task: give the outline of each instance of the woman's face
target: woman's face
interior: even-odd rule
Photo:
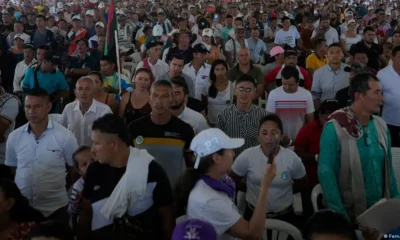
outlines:
[[[14,40],[14,42],[17,47],[18,48],[22,48],[24,43],[24,41],[18,38]]]
[[[231,168],[235,154],[233,150],[229,149],[225,149],[222,155],[216,154],[213,155],[215,156],[214,159],[215,163],[218,165],[219,171],[220,172],[227,173]]]
[[[220,64],[216,65],[214,72],[216,76],[216,78],[221,78],[226,77],[226,74],[227,70],[223,64]]]
[[[265,121],[261,126],[258,133],[259,143],[260,141],[261,146],[268,150],[272,150],[274,138],[278,138],[280,140],[282,136],[281,130],[279,128],[278,124],[273,121]]]
[[[97,75],[91,74],[93,75],[89,75],[89,77],[90,77],[94,80],[95,84],[94,92],[96,93],[99,92],[103,84],[103,83],[99,78]]]
[[[9,213],[11,209],[14,205],[15,201],[14,198],[6,199],[5,193],[4,193],[2,188],[0,186],[0,216],[4,216]]]
[[[133,82],[135,86],[135,90],[136,89],[140,91],[148,91],[150,87],[151,83],[151,79],[148,73],[144,72],[140,72],[135,75]]]

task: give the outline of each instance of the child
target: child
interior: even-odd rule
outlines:
[[[68,210],[70,214],[73,219],[77,217],[79,212],[79,208],[78,206],[80,198],[81,191],[83,190],[84,185],[84,181],[86,174],[87,167],[94,161],[94,156],[92,152],[91,153],[91,148],[87,146],[82,146],[76,150],[73,155],[73,160],[75,168],[76,168],[81,176],[74,184],[72,189],[69,203]]]

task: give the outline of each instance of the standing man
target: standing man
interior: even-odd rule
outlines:
[[[358,48],[363,47],[367,49],[368,62],[368,66],[372,68],[377,71],[378,71],[380,67],[378,59],[380,58],[383,51],[381,47],[376,43],[374,41],[376,37],[376,31],[373,27],[369,26],[368,26],[364,28],[363,33],[363,39],[359,42],[355,44],[352,45],[349,52],[352,54],[354,50],[354,49]]]
[[[92,144],[90,137],[91,126],[92,126],[94,121],[104,115],[112,112],[109,106],[100,102],[96,101],[94,98],[94,92],[95,84],[92,78],[86,77],[81,77],[76,83],[75,93],[76,97],[76,101],[71,103],[67,104],[62,114],[61,120],[61,124],[66,128],[73,132],[77,140],[79,146],[91,146]]]
[[[220,111],[217,116],[217,127],[230,137],[233,138],[242,138],[246,141],[243,146],[234,150],[237,157],[242,151],[248,148],[253,147],[259,144],[257,131],[260,119],[268,114],[264,109],[252,104],[255,94],[256,96],[256,87],[257,85],[254,78],[250,75],[242,74],[236,81],[234,92],[236,98],[236,102],[228,107]]]
[[[129,146],[128,130],[122,118],[112,114],[108,114],[94,121],[92,128],[91,137],[93,142],[92,151],[98,161],[92,162],[87,168],[84,188],[82,194],[82,208],[80,212],[78,225],[80,229],[78,239],[121,239],[125,238],[153,240],[170,240],[175,224],[175,219],[173,211],[173,202],[171,186],[164,171],[151,155],[144,150],[140,150]],[[126,187],[121,188],[121,184]],[[129,226],[128,230],[125,226]]]
[[[193,155],[189,148],[194,135],[192,127],[180,119],[172,115],[171,111],[173,88],[170,82],[166,80],[160,80],[153,83],[150,92],[150,97],[149,102],[152,109],[152,114],[134,121],[129,125],[130,141],[129,143],[140,149],[146,149],[165,170],[169,178],[171,185],[175,186],[180,175],[185,159],[186,167],[194,167]]]
[[[31,35],[31,40],[37,50],[38,46],[46,45],[52,48],[55,41],[54,33],[50,30],[46,28],[47,24],[47,20],[45,16],[39,14],[36,18],[36,23],[37,27],[32,36]]]
[[[82,24],[80,15],[78,14],[72,17],[72,26],[71,30],[67,33],[67,37],[66,37],[69,43],[68,54],[68,56],[76,56],[77,52],[77,44],[78,40],[83,39],[87,39],[87,32],[86,30],[82,28]]]
[[[22,81],[28,68],[37,63],[36,59],[34,58],[35,56],[35,49],[33,45],[31,44],[25,44],[23,48],[24,54],[24,60],[23,60],[16,65],[14,75],[13,86],[13,90],[14,94],[18,95],[21,93],[22,89]]]
[[[291,24],[290,18],[285,16],[281,20],[283,28],[280,30],[276,32],[275,37],[274,43],[283,47],[286,45],[288,45],[293,48],[297,46],[300,47],[302,46],[302,40],[300,35],[296,28],[297,27],[292,27]]]
[[[224,49],[225,51],[226,60],[228,64],[228,66],[232,67],[236,64],[238,63],[238,57],[240,49],[244,48],[248,48],[248,45],[246,39],[244,38],[245,30],[243,26],[237,26],[234,31],[235,31],[235,38],[232,38],[226,42]]]
[[[49,119],[48,113],[52,107],[47,91],[41,88],[36,88],[26,92],[25,103],[25,113],[29,122],[12,132],[8,138],[6,148],[6,157],[5,162],[7,166],[11,167],[15,174],[15,182],[23,195],[29,200],[31,206],[40,211],[47,220],[58,220],[66,224],[69,224],[69,215],[67,210],[68,200],[67,192],[65,187],[67,184],[66,179],[67,173],[73,172],[73,166],[72,155],[78,147],[76,139],[72,133],[57,123]]]
[[[391,144],[390,135],[386,124],[383,119],[373,114],[380,111],[383,101],[382,88],[377,78],[368,72],[354,76],[350,83],[352,105],[337,111],[330,116],[330,121],[324,126],[320,141],[320,152],[318,160],[318,175],[328,208],[346,215],[354,224],[357,217],[383,198],[396,198],[400,197],[392,165]]]

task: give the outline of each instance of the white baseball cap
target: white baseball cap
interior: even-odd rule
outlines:
[[[199,162],[201,157],[207,156],[217,152],[222,149],[235,149],[243,146],[244,142],[244,138],[231,138],[226,135],[223,131],[217,128],[212,128],[201,131],[198,135],[196,135],[193,139],[191,143],[190,149],[196,153],[197,158],[194,167],[198,169]]]
[[[95,14],[94,15],[94,10],[87,10],[85,14],[86,15],[94,16]]]
[[[348,25],[349,24],[353,23],[356,24],[356,21],[353,19],[352,19],[348,21]]]
[[[163,34],[163,29],[161,25],[156,25],[153,27],[152,34],[155,36],[162,36]]]
[[[81,18],[79,14],[77,14],[73,16],[72,19],[73,20],[81,20]]]
[[[374,10],[374,7],[373,6],[369,6],[368,9],[369,10]]]
[[[100,21],[95,24],[96,27],[99,26],[104,28],[105,26],[103,22]]]
[[[203,28],[202,35],[203,36],[213,37],[213,32],[211,28],[205,28],[204,30]]]
[[[18,38],[24,41],[24,39],[22,35],[23,34],[15,34],[14,39],[14,40]]]

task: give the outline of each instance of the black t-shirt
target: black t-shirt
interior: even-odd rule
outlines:
[[[335,98],[338,102],[342,108],[349,106],[350,106],[351,102],[351,100],[349,92],[349,87],[347,87],[340,90],[336,93],[336,97]]]
[[[359,48],[363,48],[367,51],[368,63],[367,62],[368,67],[369,67],[377,71],[380,69],[380,65],[378,60],[380,55],[382,54],[383,50],[378,44],[374,43],[373,42],[371,48],[369,48],[365,45],[363,40],[361,40],[361,41],[357,43],[352,45],[350,49],[350,53],[352,54],[354,50]]]
[[[37,28],[36,23],[35,25],[25,24],[24,27],[24,32],[30,36],[32,37],[34,33]]]
[[[12,24],[8,24],[10,25],[0,25],[0,33],[2,34],[7,31],[8,31],[8,34],[4,34],[4,35],[8,35],[10,33],[14,31],[14,25]]]
[[[149,239],[153,240],[160,239],[162,228],[160,218],[156,209],[164,207],[173,203],[171,187],[166,174],[159,164],[153,161],[149,165],[149,169],[147,183],[147,191],[146,198],[142,200],[132,209],[128,212],[135,213],[128,216],[129,222],[135,225],[139,232],[144,231],[143,239]],[[125,172],[126,167],[120,168],[111,167],[110,165],[93,162],[87,169],[83,193],[83,196],[91,202],[92,206],[97,205],[97,207],[93,207],[93,222],[97,221],[97,217],[101,216],[100,210],[105,203],[104,199],[108,198]],[[116,223],[103,226],[92,232],[93,239],[113,239],[113,233],[112,229],[116,227]]]
[[[156,125],[151,119],[151,114],[131,122],[128,127],[130,139],[130,144],[140,149],[146,149],[163,168],[166,172],[172,186],[175,186],[182,172],[182,166],[185,152],[190,152],[190,146],[191,142],[194,137],[194,132],[191,126],[180,119],[176,117],[172,116],[169,122],[163,125]]]
[[[203,104],[202,104],[200,100],[190,97],[189,96],[186,106],[195,111],[201,113],[204,109],[205,111],[205,108]]]

